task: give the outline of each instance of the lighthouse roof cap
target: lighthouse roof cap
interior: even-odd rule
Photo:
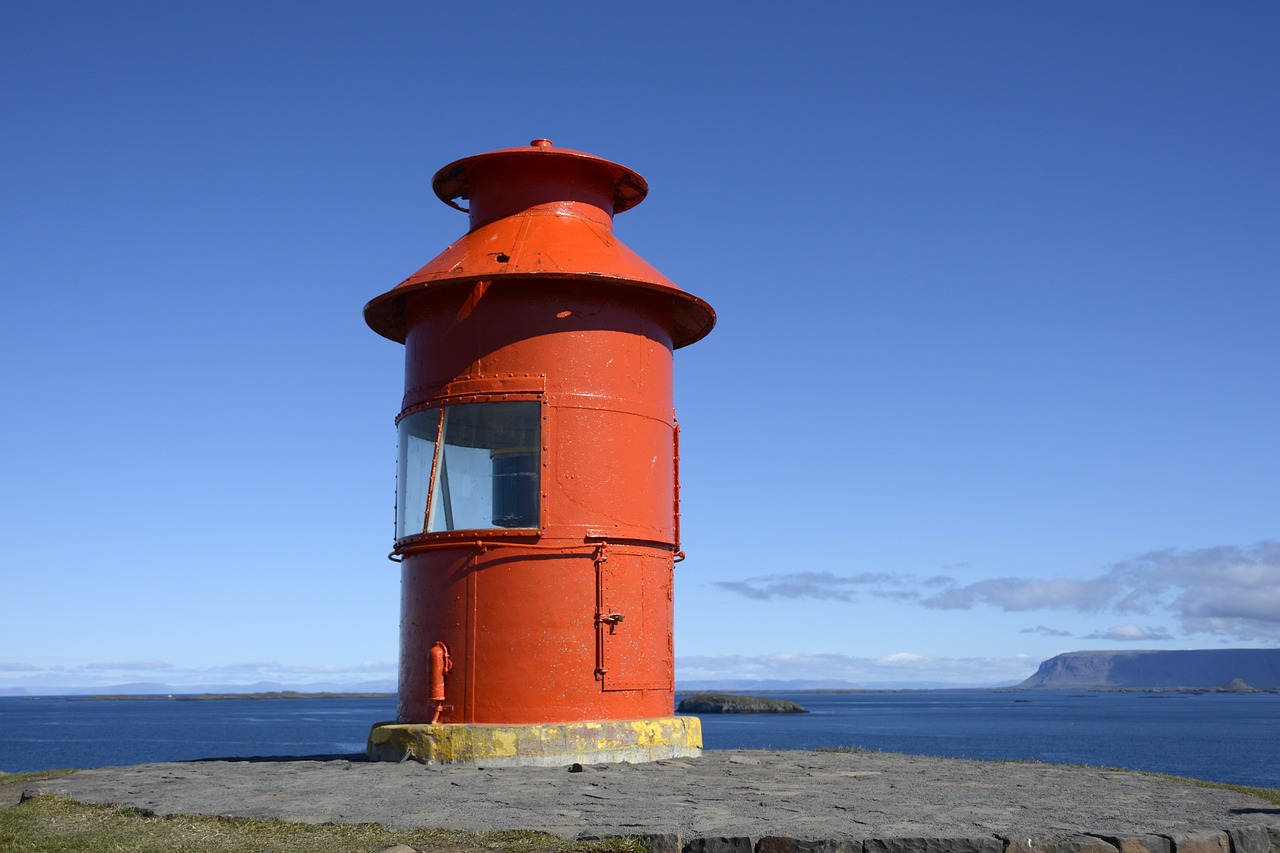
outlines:
[[[456,200],[471,198],[473,174],[476,166],[501,160],[527,160],[530,166],[538,162],[529,158],[550,158],[560,162],[578,162],[587,170],[598,173],[612,184],[613,213],[622,212],[638,205],[648,194],[648,182],[635,171],[609,160],[582,151],[555,147],[549,139],[533,139],[527,146],[503,149],[470,156],[451,162],[436,173],[432,182],[433,191],[445,204],[466,211]]]

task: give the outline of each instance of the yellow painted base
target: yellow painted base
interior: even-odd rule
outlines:
[[[487,766],[560,766],[576,763],[585,764],[627,762],[640,763],[671,758],[700,756],[702,749],[701,724],[699,718],[684,716],[633,720],[613,720],[514,725],[377,723],[371,730],[366,751],[372,761],[402,761],[411,759],[428,764],[475,764]]]

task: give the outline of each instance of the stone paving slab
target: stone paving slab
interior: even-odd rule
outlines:
[[[495,768],[366,762],[355,756],[336,758],[217,760],[92,769],[30,785],[28,792],[49,791],[84,802],[120,804],[158,815],[197,814],[278,818],[309,823],[378,823],[392,829],[541,830],[569,839],[630,835],[648,837],[657,853],[788,853],[792,851],[864,853],[1280,853],[1280,806],[1242,794],[1129,772],[1037,764],[975,761],[882,753],[716,750],[694,759],[558,768]]]

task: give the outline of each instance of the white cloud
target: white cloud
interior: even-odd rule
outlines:
[[[85,670],[109,672],[152,672],[172,669],[173,665],[164,661],[156,660],[138,660],[140,661],[118,662],[90,663],[84,664],[81,668]]]
[[[751,656],[737,655],[706,655],[677,657],[676,675],[679,682],[692,684],[727,681],[774,681],[843,682],[854,685],[875,686],[907,686],[914,684],[987,685],[1019,681],[1033,674],[1040,661],[1023,656],[1007,658],[944,658],[902,652],[875,659],[828,653],[790,653]]]
[[[872,597],[918,603],[930,609],[965,610],[987,605],[1010,613],[1038,610],[1129,613],[1168,612],[1186,634],[1216,634],[1229,641],[1280,643],[1280,542],[1264,541],[1249,548],[1223,546],[1187,551],[1172,549],[1151,552],[1130,561],[1120,562],[1094,577],[1056,578],[1001,577],[962,585],[946,575],[921,579],[915,575],[866,572],[848,575],[819,572],[769,575],[716,584],[719,588],[758,600],[811,599],[853,602],[863,593]],[[1148,640],[1170,639],[1172,635],[1164,628],[1148,628],[1138,638]],[[1071,636],[1042,626],[1025,632],[1056,636]],[[1127,637],[1100,631],[1089,637],[1123,640]]]
[[[1160,641],[1172,639],[1172,635],[1165,629],[1160,627],[1149,627],[1145,629],[1133,624],[1125,624],[1112,627],[1104,631],[1096,631],[1086,635],[1084,639],[1098,639],[1121,642],[1152,641]]]
[[[995,606],[1006,611],[1021,611],[1043,609],[1067,609],[1088,612],[1096,611],[1114,596],[1116,589],[1115,581],[1106,577],[1087,580],[1002,578],[982,581],[960,587],[953,587],[922,600],[924,606],[937,609],[968,609],[979,603]]]
[[[1027,628],[1021,629],[1020,633],[1031,634],[1038,634],[1043,636],[1056,637],[1072,637],[1073,635],[1070,631],[1057,629],[1042,625],[1039,625],[1034,628]]]
[[[11,692],[21,690],[31,693],[94,692],[114,687],[143,684],[172,688],[178,692],[247,687],[266,689],[306,689],[311,685],[322,684],[324,689],[343,689],[347,685],[375,682],[395,682],[397,666],[395,662],[364,661],[357,664],[285,664],[270,662],[237,663],[213,666],[192,666],[157,660],[130,662],[96,662],[77,665],[56,665],[10,664],[0,665],[0,690]]]
[[[840,577],[829,572],[802,572],[800,573],[767,575],[748,578],[742,581],[724,582],[715,582],[714,586],[756,600],[793,599],[803,598],[822,600],[851,601],[858,600],[854,589],[890,583],[894,580],[890,575],[866,573]]]
[[[878,664],[889,666],[897,666],[907,664],[915,664],[927,661],[934,660],[926,656],[912,653],[900,652],[883,656],[876,660]]]
[[[1171,549],[1153,552],[1113,567],[1113,573],[1128,582],[1131,591],[1120,601],[1117,609],[1142,612],[1154,606],[1166,608],[1178,618],[1184,631],[1191,633],[1211,633],[1242,640],[1280,641],[1280,542],[1263,541],[1250,548],[1224,546],[1186,551]]]

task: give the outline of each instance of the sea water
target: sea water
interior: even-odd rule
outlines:
[[[1133,693],[1076,691],[1012,692],[977,690],[886,693],[817,693],[769,694],[798,702],[811,712],[803,715],[702,716],[706,748],[733,747],[799,749],[852,747],[863,749],[972,759],[1035,761],[1135,769],[1237,784],[1280,788],[1280,693]]]
[[[1111,693],[1078,691],[1014,692],[966,690],[865,693],[800,692],[768,694],[800,703],[811,713],[796,715],[701,715],[706,749],[748,748],[794,749],[847,748],[990,760],[1018,760],[1128,768],[1245,785],[1280,787],[1280,694]],[[350,756],[362,753],[370,725],[395,718],[394,698],[160,700],[36,699],[0,697],[0,770],[11,772],[62,767],[88,767],[196,759],[268,756]]]

